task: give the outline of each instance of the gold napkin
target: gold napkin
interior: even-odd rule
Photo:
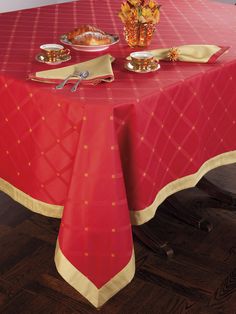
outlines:
[[[85,79],[82,80],[81,84],[88,84],[95,85],[101,82],[111,82],[114,80],[114,76],[111,63],[115,60],[111,55],[107,54],[90,60],[68,66],[50,70],[42,71],[34,73],[29,74],[29,79],[36,81],[47,83],[56,83],[63,80],[71,74],[77,71],[81,72],[82,71],[89,71],[89,76]],[[68,81],[73,83],[73,82],[78,80],[78,77],[73,77]]]
[[[231,47],[226,47],[214,45],[184,45],[176,47],[150,50],[150,51],[158,60],[173,61],[196,62],[199,63],[214,63],[221,55],[227,51]]]

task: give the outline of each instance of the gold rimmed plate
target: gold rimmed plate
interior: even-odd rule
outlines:
[[[148,69],[142,70],[138,69],[129,61],[128,60],[125,64],[125,68],[129,71],[135,72],[138,73],[147,73],[154,72],[160,69],[160,64],[158,62],[154,61],[146,68]]]
[[[107,34],[110,38],[111,39],[111,43],[103,45],[79,45],[71,43],[72,42],[68,39],[67,34],[63,34],[60,38],[61,43],[68,45],[72,48],[79,51],[91,52],[102,51],[107,49],[111,46],[119,42],[119,35]]]
[[[49,61],[47,57],[44,57],[46,56],[42,53],[40,53],[35,56],[37,57],[35,57],[38,62],[45,63],[51,65],[58,65],[62,63],[70,60],[71,59],[71,55],[66,55],[62,57],[58,58],[54,61]]]

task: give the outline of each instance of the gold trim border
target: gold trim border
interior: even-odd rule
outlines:
[[[0,178],[0,190],[5,193],[9,196],[14,200],[22,205],[27,208],[36,213],[38,213],[48,217],[57,218],[61,218],[62,216],[63,210],[63,206],[50,204],[34,199],[34,198],[18,189],[6,181],[4,179]]]
[[[134,250],[132,251],[132,255],[130,260],[126,266],[103,286],[99,289],[85,276],[71,264],[63,254],[57,241],[55,256],[55,263],[58,271],[63,278],[92,304],[96,307],[100,307],[114,295],[131,281],[135,272],[135,259]],[[209,171],[220,166],[231,164],[236,162],[236,151],[231,151],[216,156],[203,163],[196,173],[183,177],[171,182],[159,191],[153,203],[145,209],[138,211],[130,211],[130,217],[132,225],[139,225],[144,223],[153,218],[159,205],[169,196],[181,190],[195,186],[200,179]],[[21,204],[34,212],[50,217],[62,218],[63,206],[49,204],[35,199],[18,189],[0,177],[0,190],[2,191]]]
[[[70,263],[70,262],[64,255],[61,250],[59,245],[59,241],[57,240],[56,250],[55,255],[55,262],[57,270],[64,279],[67,282],[89,301],[91,304],[97,308],[101,307],[107,301],[114,295],[124,287],[133,279],[135,272],[135,259],[134,250],[132,250],[132,254],[130,260],[126,266],[118,273],[104,285],[98,289],[92,282]]]
[[[130,211],[130,217],[132,225],[140,225],[148,221],[153,218],[159,206],[165,199],[171,195],[184,189],[190,188],[195,186],[200,179],[209,171],[221,166],[234,163],[236,162],[236,151],[231,151],[229,152],[223,153],[212,158],[208,160],[204,163],[202,165],[196,173],[180,178],[171,182],[159,191],[153,203],[145,209],[137,211]]]

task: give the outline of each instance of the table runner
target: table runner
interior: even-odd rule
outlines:
[[[1,38],[0,87],[1,102],[0,107],[0,188],[14,199],[33,211],[52,217],[62,217],[55,256],[57,269],[65,280],[82,294],[96,307],[101,306],[132,279],[135,269],[131,224],[141,224],[151,219],[164,199],[176,191],[193,186],[209,170],[221,165],[235,162],[236,158],[234,135],[236,131],[236,96],[233,91],[236,80],[236,12],[235,7],[201,0],[165,1],[162,6],[161,20],[150,49],[161,48],[189,44],[214,44],[231,47],[230,51],[215,64],[199,64],[162,62],[160,71],[143,75],[129,72],[124,69],[125,58],[131,51],[122,38],[122,26],[117,15],[120,5],[119,1],[100,0],[83,0],[76,2],[3,14],[0,15]],[[52,85],[42,84],[26,80],[28,73],[48,69],[47,65],[38,64],[35,59],[40,43],[57,42],[60,35],[84,23],[95,25],[111,33],[120,33],[121,41],[108,50],[116,60],[113,66],[115,81],[110,84],[102,84],[95,87],[82,85],[76,94],[70,93],[69,88],[57,92]],[[66,64],[88,60],[104,53],[92,54],[72,51],[72,60]]]

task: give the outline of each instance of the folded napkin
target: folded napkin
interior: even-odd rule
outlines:
[[[158,60],[173,61],[196,62],[199,63],[214,63],[221,55],[227,51],[228,51],[229,47],[226,47],[214,45],[185,45],[181,46],[169,48],[150,50],[150,51]]]
[[[76,71],[89,71],[89,76],[85,79],[82,80],[81,84],[86,84],[95,85],[101,82],[111,82],[114,80],[114,76],[111,64],[114,59],[111,55],[107,54],[96,58],[83,62],[60,68],[33,73],[29,74],[29,79],[36,81],[47,83],[56,83],[63,80],[71,74],[72,74]],[[78,77],[73,77],[67,82],[73,82],[78,80]]]

